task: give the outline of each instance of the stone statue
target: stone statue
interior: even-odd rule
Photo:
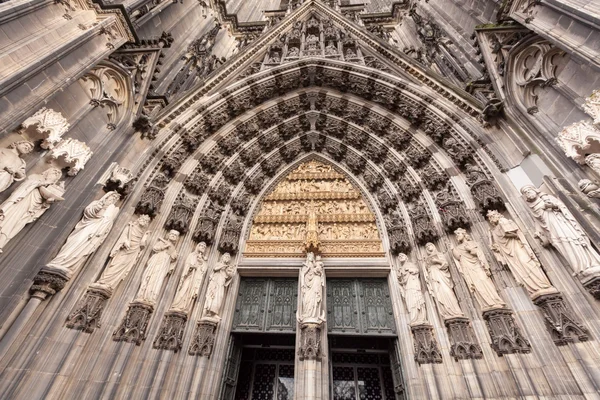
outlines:
[[[194,251],[188,255],[185,264],[183,274],[180,281],[173,301],[171,305],[170,309],[180,311],[187,313],[189,312],[194,301],[197,297],[207,269],[207,258],[205,255],[206,248],[207,246],[205,242],[200,242],[196,247]]]
[[[170,230],[165,239],[159,237],[152,250],[154,253],[148,261],[143,275],[141,284],[136,297],[135,301],[145,302],[154,305],[158,299],[159,293],[165,278],[173,272],[174,268],[172,264],[178,256],[175,246],[180,234],[175,230]]]
[[[84,210],[82,219],[77,224],[58,254],[47,264],[47,268],[61,271],[66,273],[69,278],[78,270],[92,253],[103,243],[111,229],[119,210],[115,205],[120,199],[120,194],[116,192],[112,191],[105,194],[101,199],[91,202]]]
[[[426,249],[426,272],[425,276],[429,292],[436,301],[438,307],[438,311],[440,315],[444,320],[459,317],[464,317],[459,305],[453,289],[453,284],[449,269],[449,265],[444,255],[438,251],[433,243],[427,243],[425,247]]]
[[[227,288],[232,280],[236,270],[236,266],[230,264],[231,260],[231,257],[229,253],[224,253],[221,257],[220,261],[216,264],[213,270],[213,273],[210,278],[206,295],[206,299],[203,310],[203,315],[202,319],[207,320],[220,320],[221,309],[224,302]]]
[[[64,190],[63,183],[59,184],[59,181],[62,176],[61,170],[56,168],[50,168],[41,174],[34,174],[27,178],[20,186],[15,189],[11,195],[0,207],[0,254],[8,241],[21,231],[26,225],[38,219],[51,205],[54,202],[63,200]]]
[[[555,197],[540,191],[532,186],[525,186],[520,190],[544,232],[536,232],[536,236],[544,243],[549,243],[567,260],[574,272],[574,276],[587,277],[600,273],[600,254],[592,247],[588,237],[564,204]]]
[[[401,264],[397,271],[402,295],[404,299],[410,318],[410,325],[420,325],[426,323],[427,319],[425,303],[421,288],[421,283],[419,277],[419,269],[417,265],[409,260],[406,254],[400,253],[397,257]]]
[[[337,55],[338,53],[337,47],[335,45],[332,41],[330,41],[325,48],[325,54],[328,55]]]
[[[7,189],[13,182],[25,180],[26,175],[26,163],[21,157],[22,155],[30,153],[33,150],[34,146],[30,141],[19,141],[13,143],[6,148],[0,148],[0,193]]]
[[[315,257],[314,253],[309,252],[305,261],[301,272],[300,281],[302,296],[302,307],[300,313],[300,322],[305,323],[318,323],[324,320],[324,313],[322,309],[322,300],[324,283],[323,274],[323,264],[320,260],[320,256]]]
[[[600,186],[596,183],[588,179],[583,179],[578,182],[578,185],[581,191],[589,197],[592,198],[600,198]]]
[[[459,245],[452,250],[452,254],[458,269],[466,282],[469,289],[474,295],[481,307],[485,311],[497,308],[502,308],[506,305],[499,295],[491,279],[491,271],[482,250],[477,242],[473,241],[464,229],[460,228],[454,231]]]
[[[146,229],[150,222],[150,217],[147,215],[140,215],[135,222],[130,222],[123,231],[117,242],[110,253],[111,260],[98,280],[92,286],[98,287],[112,291],[116,288],[121,281],[123,281],[136,263],[142,250],[146,246],[149,233]]]
[[[536,297],[542,294],[557,292],[548,279],[541,267],[540,263],[527,242],[523,234],[515,223],[511,220],[507,219],[497,211],[491,209],[487,214],[488,219],[492,227],[490,231],[491,237],[491,246],[498,261],[503,265],[509,268],[519,283],[526,288],[530,296]]]

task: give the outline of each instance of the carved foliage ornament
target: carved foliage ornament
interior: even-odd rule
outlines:
[[[93,154],[89,147],[84,143],[72,138],[68,138],[61,141],[51,150],[49,155],[52,160],[60,160],[60,162],[64,163],[64,167],[68,167],[68,175],[73,176],[77,175],[79,171],[83,170],[84,166]]]

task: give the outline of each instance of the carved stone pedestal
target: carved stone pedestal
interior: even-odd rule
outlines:
[[[593,295],[597,300],[600,300],[600,276],[596,276],[582,282],[583,285],[589,293]]]
[[[531,346],[528,340],[523,336],[515,322],[511,310],[506,308],[500,308],[483,312],[483,317],[487,324],[490,335],[492,341],[491,346],[500,357],[505,354],[522,353],[529,353],[531,350]]]
[[[189,349],[189,355],[197,355],[209,358],[211,356],[215,340],[215,335],[218,324],[218,321],[208,320],[199,320]]]
[[[67,318],[66,327],[73,329],[81,330],[87,333],[92,333],[96,328],[100,328],[100,320],[108,299],[109,299],[112,293],[109,289],[90,286],[84,295],[76,305]]]
[[[467,359],[481,359],[483,356],[482,350],[480,346],[477,342],[474,334],[470,326],[469,318],[459,317],[445,320],[445,322],[451,343],[451,349],[450,354],[457,361]]]
[[[415,359],[419,364],[438,363],[442,363],[442,356],[436,340],[433,334],[433,326],[426,324],[411,326],[414,339]]]
[[[559,346],[572,342],[579,341],[586,341],[589,339],[588,330],[577,321],[576,317],[571,309],[567,307],[562,294],[557,293],[539,296],[533,300],[534,304],[542,309],[547,328],[551,334],[555,344]]]
[[[126,314],[118,328],[113,334],[113,341],[123,341],[133,343],[140,345],[146,338],[147,328],[154,308],[153,304],[141,302],[131,302]]]
[[[183,340],[183,334],[186,324],[188,318],[187,313],[179,311],[167,311],[163,318],[160,329],[153,343],[153,347],[157,349],[173,350],[175,353],[181,349]]]
[[[322,323],[302,323],[300,327],[300,346],[298,351],[299,359],[302,360],[321,360],[321,333]]]
[[[31,296],[43,300],[53,295],[57,292],[63,289],[69,278],[65,274],[58,271],[48,271],[43,268],[34,278],[34,282],[30,289]]]

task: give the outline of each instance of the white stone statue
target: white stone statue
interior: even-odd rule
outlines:
[[[145,248],[150,231],[146,230],[150,222],[150,217],[147,215],[140,215],[135,222],[131,222],[126,226],[110,254],[111,259],[108,265],[104,270],[100,277],[92,286],[108,290],[112,292],[128,274],[136,263],[143,248]]]
[[[33,150],[34,146],[30,141],[19,141],[13,143],[6,148],[0,148],[0,193],[4,191],[14,182],[24,180],[26,177],[26,162],[21,157],[22,155],[30,153]]]
[[[496,308],[502,308],[506,305],[499,295],[491,279],[491,271],[482,250],[477,242],[473,241],[464,229],[460,228],[454,231],[459,245],[452,250],[452,254],[458,269],[467,284],[469,291],[473,294],[484,311]]]
[[[544,232],[536,232],[536,236],[545,244],[549,243],[567,260],[574,272],[575,276],[586,278],[600,273],[600,255],[592,246],[588,237],[564,204],[555,197],[540,191],[532,186],[525,186],[521,190],[533,214]]]
[[[300,281],[302,296],[302,307],[300,311],[300,322],[307,323],[319,323],[325,320],[322,304],[323,290],[325,283],[323,277],[323,264],[320,260],[320,256],[315,257],[314,253],[308,251],[306,261],[303,265],[300,277]]]
[[[465,317],[459,305],[455,294],[453,290],[453,284],[449,269],[449,265],[444,255],[438,251],[433,243],[427,243],[425,247],[427,256],[426,261],[426,265],[425,276],[429,292],[436,301],[440,316],[445,320],[458,317]]]
[[[229,253],[224,253],[221,257],[220,261],[216,264],[213,270],[213,273],[210,278],[207,290],[205,303],[203,309],[203,315],[202,319],[207,320],[219,321],[221,311],[225,298],[226,291],[233,278],[236,270],[236,266],[230,264],[231,260],[231,257]]]
[[[585,164],[592,168],[596,173],[600,175],[600,153],[594,153],[586,156],[584,160],[585,160]]]
[[[548,279],[541,267],[540,263],[527,242],[523,234],[514,221],[507,219],[497,211],[491,209],[487,214],[488,219],[492,227],[490,231],[491,239],[491,246],[497,260],[503,265],[509,268],[519,283],[528,291],[529,295],[533,298],[537,297],[542,294],[555,293],[557,292]]]
[[[400,253],[397,258],[401,264],[397,270],[402,297],[403,297],[410,317],[410,325],[420,325],[426,323],[427,319],[425,303],[421,287],[421,283],[419,277],[419,269],[417,265],[409,260],[406,254]]]
[[[146,268],[143,274],[142,281],[135,300],[153,305],[157,302],[159,294],[165,278],[172,274],[174,267],[173,262],[177,259],[178,255],[175,246],[180,234],[175,230],[170,230],[165,239],[159,237],[152,250],[154,254],[150,258],[147,263]]]
[[[50,168],[41,174],[34,174],[30,176],[19,186],[13,191],[11,195],[0,207],[0,254],[8,241],[23,229],[28,224],[38,219],[50,206],[54,202],[63,200],[64,191],[63,182],[59,183],[63,173],[58,168]]]
[[[207,268],[207,258],[205,255],[206,248],[207,246],[205,242],[200,242],[192,253],[189,254],[186,260],[183,273],[170,309],[187,313],[191,310],[193,302],[197,297],[203,281]]]
[[[596,183],[588,179],[583,179],[578,182],[578,185],[581,191],[589,197],[592,198],[600,198],[600,186]]]
[[[48,263],[46,268],[62,271],[70,278],[84,263],[89,256],[103,243],[111,229],[119,210],[115,205],[120,199],[120,194],[116,192],[108,192],[101,199],[91,202],[84,210],[82,219],[77,224],[58,254]]]

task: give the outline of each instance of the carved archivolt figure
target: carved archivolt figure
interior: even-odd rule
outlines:
[[[7,189],[13,182],[25,180],[26,175],[26,163],[21,157],[22,155],[30,153],[33,150],[34,146],[30,141],[19,141],[13,143],[7,148],[0,148],[0,193]]]
[[[549,243],[567,260],[574,272],[575,276],[587,277],[600,273],[600,255],[591,245],[588,237],[564,204],[555,197],[539,191],[534,186],[526,186],[520,189],[531,210],[544,232],[536,232],[536,236],[545,244]]]
[[[427,266],[425,276],[429,292],[436,301],[438,307],[438,311],[440,315],[444,320],[459,317],[464,317],[459,305],[453,289],[453,284],[449,269],[449,265],[444,255],[438,251],[433,243],[427,243],[425,247],[427,256],[426,260]]]
[[[229,253],[224,253],[221,257],[220,261],[216,264],[213,270],[213,273],[210,278],[206,295],[206,299],[203,310],[203,319],[209,319],[220,320],[221,309],[224,301],[227,288],[231,282],[235,273],[236,266],[230,264],[231,260],[231,257]]]
[[[417,265],[409,260],[406,254],[401,253],[397,256],[401,264],[397,271],[402,295],[404,299],[410,318],[410,325],[420,325],[426,323],[427,319],[425,303],[421,287],[421,283],[419,277],[419,269]]]
[[[138,291],[135,301],[145,302],[154,305],[157,301],[164,279],[173,272],[174,268],[172,263],[177,259],[178,254],[175,248],[176,243],[179,237],[179,232],[175,230],[170,230],[165,239],[159,237],[153,248],[153,254],[147,263],[142,279],[141,285]]]
[[[526,288],[531,297],[536,297],[545,293],[557,292],[552,285],[543,271],[537,258],[528,244],[523,234],[514,221],[507,219],[497,211],[491,209],[487,214],[488,219],[492,227],[490,231],[491,237],[491,246],[498,261],[503,265],[509,268],[519,283]]]
[[[99,200],[94,201],[87,206],[84,210],[82,219],[77,224],[58,254],[46,265],[51,269],[55,269],[64,272],[70,277],[80,268],[88,257],[103,243],[111,229],[119,210],[115,205],[120,199],[120,194],[116,192],[108,192]]]
[[[64,188],[62,184],[58,184],[62,174],[61,170],[56,168],[50,168],[40,175],[36,174],[32,175],[23,182],[0,207],[0,254],[8,241],[23,229],[28,224],[38,219],[50,206],[54,202],[63,200]]]
[[[324,314],[322,308],[322,300],[324,283],[323,274],[323,264],[320,260],[319,256],[315,257],[314,253],[308,252],[306,261],[303,265],[300,280],[302,295],[302,308],[300,314],[300,322],[305,322],[318,323],[324,320]]]
[[[205,255],[206,248],[207,246],[205,242],[200,242],[196,247],[194,251],[188,255],[185,264],[183,274],[180,281],[173,301],[171,305],[170,309],[180,311],[187,313],[189,312],[194,301],[197,297],[207,269],[207,258]]]
[[[453,257],[457,265],[459,271],[465,280],[469,289],[474,295],[483,310],[488,310],[496,308],[503,308],[505,304],[499,295],[490,277],[491,271],[482,250],[477,242],[473,241],[463,228],[454,231],[459,245],[452,250]]]
[[[121,281],[123,281],[136,263],[142,250],[147,245],[147,238],[150,232],[146,229],[150,222],[150,216],[141,214],[135,222],[130,222],[123,231],[117,242],[110,253],[111,259],[109,263],[98,280],[92,286],[98,287],[112,291],[116,288]]]

